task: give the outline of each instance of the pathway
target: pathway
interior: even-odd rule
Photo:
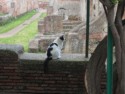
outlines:
[[[40,16],[42,12],[39,12],[33,16],[29,19],[27,20],[23,23],[11,30],[5,33],[1,34],[0,33],[0,38],[4,38],[11,37],[20,31],[32,22],[36,19],[40,17],[38,16]]]

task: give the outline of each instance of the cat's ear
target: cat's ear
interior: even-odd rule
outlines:
[[[64,35],[61,35],[60,38],[63,42],[65,40]]]

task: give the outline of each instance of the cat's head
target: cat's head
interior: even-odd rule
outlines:
[[[65,40],[65,39],[64,35],[62,35],[58,38],[63,41]]]

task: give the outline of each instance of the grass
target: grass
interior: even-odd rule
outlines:
[[[45,13],[43,13],[41,14],[39,19],[42,19],[48,15]]]
[[[32,39],[37,32],[37,26],[36,28],[37,24],[37,21],[35,21],[28,26],[22,30],[14,36],[13,37],[0,39],[0,43],[3,44],[20,44],[24,46],[24,50],[27,51],[28,51],[28,44],[30,40],[31,39]]]
[[[0,27],[0,34],[7,32],[17,26],[24,22],[26,20],[30,18],[35,14],[36,14],[36,11],[32,11],[27,13],[26,13],[22,15],[21,16],[14,19],[15,18],[11,18],[6,22],[1,24]]]
[[[36,20],[23,29],[18,33],[14,36],[13,37],[5,38],[1,38],[0,40],[0,44],[20,44],[24,46],[24,49],[27,53],[28,49],[29,41],[34,38],[35,34],[36,36],[38,29],[37,31],[37,27],[38,19]],[[42,18],[46,16],[46,14],[43,14],[39,17],[43,17]]]

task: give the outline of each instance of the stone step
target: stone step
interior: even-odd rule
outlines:
[[[66,21],[64,22],[63,23],[63,31],[66,32],[70,31],[72,29],[79,24],[83,23],[80,21]]]
[[[33,39],[35,40],[31,40],[29,43],[29,52],[35,53],[39,52],[39,45],[38,47],[39,43],[39,40],[37,39]]]
[[[72,29],[65,29],[62,31],[67,32],[71,30]]]
[[[76,25],[82,23],[82,21],[67,21],[63,22],[63,25]]]
[[[72,29],[74,26],[75,25],[63,25],[63,29]]]

